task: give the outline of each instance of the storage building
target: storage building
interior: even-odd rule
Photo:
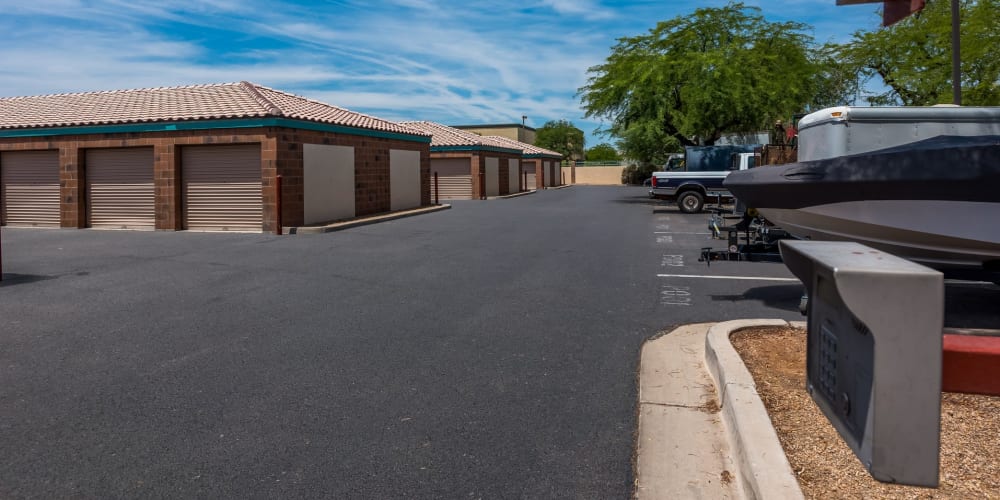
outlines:
[[[279,198],[275,189],[277,175],[282,177],[281,218],[283,225],[296,226],[430,205],[429,135],[402,125],[247,82],[8,98],[0,98],[0,220],[8,225],[77,228],[270,231],[276,229]]]
[[[432,135],[430,150],[430,165],[432,180],[436,172],[441,199],[479,199],[516,193],[521,190],[519,173],[522,150],[511,144],[433,122],[421,121],[417,122],[402,122],[404,126]],[[432,199],[436,193],[431,185]]]
[[[500,136],[487,136],[487,138],[498,141],[511,147],[518,148],[523,151],[521,162],[521,182],[527,190],[563,185],[561,174],[561,161],[563,157],[560,153]],[[539,184],[538,179],[542,179],[544,181]]]

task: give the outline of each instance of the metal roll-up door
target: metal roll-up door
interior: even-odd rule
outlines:
[[[0,218],[4,224],[14,226],[60,227],[60,195],[59,152],[55,150],[39,151],[7,152],[0,154]]]
[[[432,201],[435,197],[434,186],[434,172],[438,173],[438,184],[440,188],[440,199],[461,200],[472,200],[472,177],[470,171],[470,158],[452,158],[450,159],[433,159],[431,169],[431,181]]]
[[[260,144],[251,145],[193,146],[181,148],[184,228],[192,230],[235,231],[261,231],[263,220],[262,175]]]
[[[88,225],[93,228],[136,229],[155,229],[155,202],[153,164],[153,148],[121,148],[119,149],[94,149],[86,151],[86,169],[88,217]]]

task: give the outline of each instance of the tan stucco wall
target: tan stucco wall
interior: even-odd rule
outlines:
[[[460,129],[475,133],[479,135],[488,136],[492,135],[504,137],[529,144],[534,144],[536,137],[536,131],[531,128],[514,125],[512,126],[485,126],[481,127],[471,126],[459,126]]]
[[[578,167],[575,169],[576,179],[576,184],[606,185],[622,185],[621,177],[624,166],[609,166],[607,167]],[[562,171],[566,173],[567,182],[570,178],[570,167],[564,167]]]

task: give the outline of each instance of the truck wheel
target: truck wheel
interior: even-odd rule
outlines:
[[[678,197],[678,206],[681,212],[686,213],[697,213],[701,212],[704,204],[704,198],[699,192],[693,191],[687,191]]]

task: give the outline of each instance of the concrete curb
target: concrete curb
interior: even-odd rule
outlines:
[[[666,334],[645,342],[640,353],[639,393],[634,490],[634,500],[649,500],[688,498],[733,499],[742,497],[739,484],[733,480],[738,467],[734,459],[734,453],[718,411],[719,403],[715,386],[705,366],[705,337],[712,324],[684,324]]]
[[[536,189],[507,195],[491,197],[487,197],[488,200],[499,199],[507,199],[519,197],[534,194],[536,193]]]
[[[795,476],[789,464],[772,423],[756,389],[755,383],[745,364],[729,340],[730,335],[737,330],[751,327],[770,326],[791,326],[786,320],[741,320],[718,323],[709,329],[705,342],[705,362],[718,388],[722,415],[738,467],[738,474],[744,490],[748,498],[775,498],[800,499],[804,498]]]
[[[544,188],[550,190],[555,190],[568,188],[573,186],[573,184],[565,184],[565,185],[549,187]]]
[[[444,204],[436,206],[423,207],[416,209],[396,212],[333,223],[321,226],[288,227],[284,227],[284,234],[317,234],[333,232],[366,225],[373,224],[431,213],[452,208],[450,204]]]

